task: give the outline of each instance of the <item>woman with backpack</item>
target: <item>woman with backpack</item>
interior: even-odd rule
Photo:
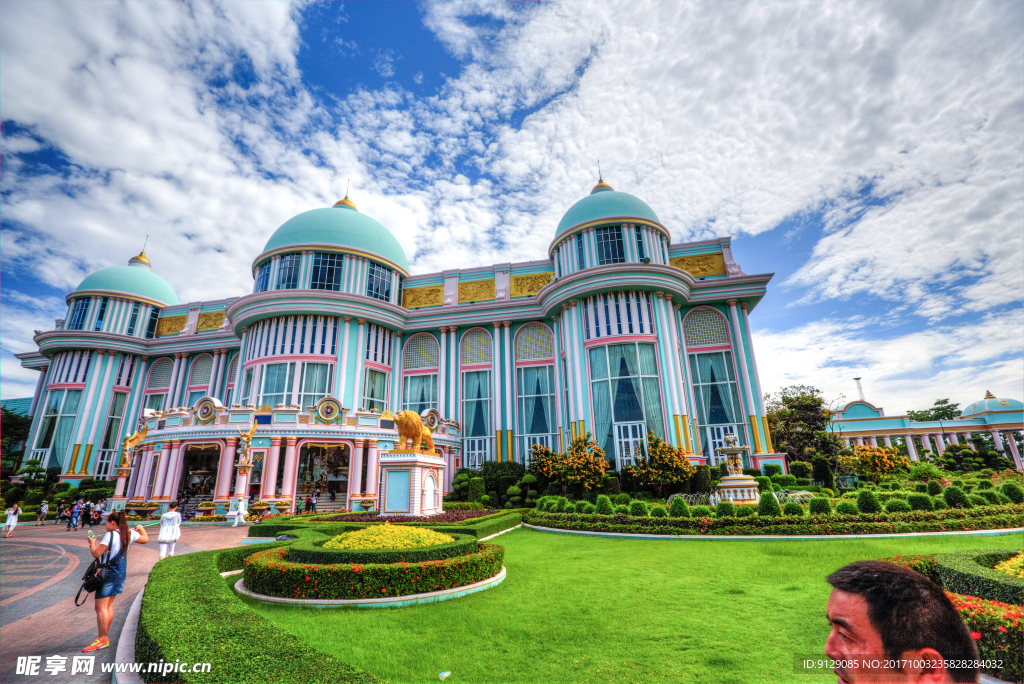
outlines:
[[[107,518],[105,526],[106,534],[98,541],[93,535],[87,538],[93,558],[99,559],[102,566],[107,568],[107,576],[103,584],[96,592],[94,601],[97,618],[98,638],[82,650],[88,652],[108,648],[110,644],[108,636],[108,632],[113,619],[113,602],[116,595],[122,593],[127,572],[127,551],[131,544],[137,541],[144,544],[148,542],[148,536],[144,527],[138,524],[129,532],[126,513],[122,511],[115,511]]]

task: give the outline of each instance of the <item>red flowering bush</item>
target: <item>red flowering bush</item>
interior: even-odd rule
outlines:
[[[1020,606],[985,600],[977,597],[946,593],[963,618],[968,628],[976,640],[979,652],[979,656],[982,661],[1002,661],[1002,669],[991,667],[983,668],[983,672],[1004,681],[1021,682],[1024,677],[1024,628],[1022,628],[1022,610]]]
[[[437,561],[415,563],[375,564],[303,564],[289,561],[288,547],[270,549],[250,555],[245,561],[244,582],[246,588],[256,593],[289,598],[345,599],[392,597],[429,592],[469,585],[497,575],[503,566],[504,548],[498,545],[481,543],[479,552]]]

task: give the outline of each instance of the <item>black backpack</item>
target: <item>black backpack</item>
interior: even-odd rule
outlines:
[[[75,603],[76,607],[82,606],[88,598],[88,594],[96,591],[100,589],[106,581],[112,564],[117,561],[122,554],[127,555],[127,548],[121,548],[119,553],[105,563],[101,563],[101,558],[95,558],[89,566],[82,578],[83,582],[75,598]],[[79,598],[84,590],[87,596],[79,603]],[[129,533],[129,547],[131,542],[131,538]]]

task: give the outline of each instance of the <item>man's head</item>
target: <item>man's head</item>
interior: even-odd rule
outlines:
[[[911,661],[901,668],[836,667],[841,682],[855,684],[860,681],[881,682],[976,682],[978,674],[977,668],[948,669],[921,665],[927,662],[959,660],[975,661],[978,657],[976,646],[962,619],[942,589],[923,575],[904,567],[880,561],[859,561],[841,568],[825,578],[833,589],[828,601],[827,616],[833,628],[826,643],[826,654],[833,660],[855,663],[866,659]]]

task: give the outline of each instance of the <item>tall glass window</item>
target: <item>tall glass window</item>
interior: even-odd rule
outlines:
[[[277,285],[277,289],[296,289],[298,286],[298,278],[301,260],[301,254],[288,254],[280,258]]]
[[[68,330],[82,330],[86,313],[89,305],[90,299],[86,297],[74,300],[74,305],[70,319],[65,329]]]
[[[257,293],[262,292],[267,290],[269,286],[269,278],[272,265],[272,260],[267,260],[260,268],[256,276],[255,291]]]
[[[93,329],[95,331],[101,331],[109,303],[109,297],[102,297],[99,311]]]
[[[622,263],[625,261],[621,231],[621,227],[606,227],[596,229],[598,260],[599,265]]]
[[[259,405],[268,405],[275,408],[279,404],[289,405],[291,401],[291,388],[293,383],[294,363],[285,363],[283,364],[267,364],[263,369],[261,384],[262,388]]]
[[[369,266],[366,296],[376,298],[385,301],[389,301],[390,297],[391,281],[391,270],[370,262]]]
[[[251,395],[254,372],[254,368],[249,368],[245,370],[243,390],[239,398],[241,404],[251,403],[250,399]]]
[[[643,261],[646,255],[645,255],[643,239],[643,229],[639,227],[635,228],[636,240],[636,245],[638,257],[638,261]]]
[[[387,405],[388,395],[388,373],[367,368],[365,374],[363,389],[363,405],[367,410],[383,412]]]
[[[591,348],[589,352],[592,399],[594,415],[595,438],[608,457],[616,456],[618,468],[628,463],[634,454],[633,440],[644,437],[648,431],[660,437],[665,437],[662,405],[654,344],[631,343]]]
[[[146,335],[147,340],[155,337],[157,329],[160,310],[154,307],[151,311],[150,318],[147,328]]]
[[[437,403],[438,383],[437,374],[432,374],[406,375],[404,379],[403,398],[403,410],[409,410],[421,413],[426,410],[438,408]]]
[[[121,426],[127,397],[127,393],[114,393],[110,406],[98,461],[97,472],[97,478],[109,478],[113,458],[116,454]]]
[[[578,268],[581,270],[585,268],[585,252],[583,238],[583,234],[581,233],[576,235],[576,243],[578,263]]]
[[[331,379],[332,364],[320,363],[304,363],[300,385],[300,395],[299,406],[304,409],[317,405],[315,404],[328,395]]]
[[[711,463],[717,463],[723,460],[715,449],[725,445],[724,438],[729,433],[734,434],[741,444],[746,444],[745,426],[730,350],[721,352],[697,353],[689,355],[695,400],[697,404],[698,422],[701,427],[703,455]]]
[[[208,393],[204,390],[195,390],[190,392],[187,400],[189,408],[195,407],[196,403]]]
[[[74,427],[81,398],[82,390],[52,390],[48,394],[43,414],[43,421],[36,444],[36,449],[50,449],[49,453],[42,467],[60,466],[63,468],[65,458]]]
[[[463,400],[464,436],[466,448],[467,467],[477,467],[490,456],[492,432],[490,422],[491,415],[490,392],[490,371],[468,371],[463,373]]]
[[[518,415],[516,452],[523,455],[524,463],[528,462],[531,447],[535,444],[540,444],[550,449],[557,450],[555,442],[555,398],[554,365],[549,365],[516,368],[517,411]]]
[[[126,336],[134,336],[136,328],[141,305],[139,302],[134,302],[132,308],[126,332]]]
[[[163,410],[163,405],[167,394],[150,394],[146,396],[144,408],[156,411],[160,411]]]
[[[399,275],[397,279],[397,289],[396,302],[399,306],[403,306],[404,276]]]
[[[342,273],[343,255],[326,253],[314,253],[313,264],[310,289],[339,291]]]

